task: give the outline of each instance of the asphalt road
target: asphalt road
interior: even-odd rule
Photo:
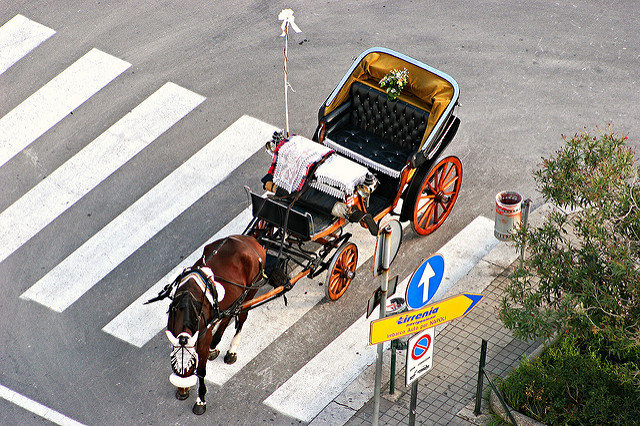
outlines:
[[[495,193],[515,189],[539,205],[543,202],[535,187],[532,170],[562,144],[562,136],[613,124],[615,131],[629,135],[630,145],[640,147],[640,4],[629,0],[606,5],[590,1],[458,1],[342,1],[273,3],[257,1],[206,2],[107,1],[30,2],[6,0],[0,8],[0,26],[19,14],[55,30],[56,34],[0,75],[0,117],[4,116],[93,47],[130,63],[131,67],[0,168],[0,210],[4,210],[169,80],[207,99],[0,264],[0,384],[85,424],[190,424],[199,421],[216,424],[298,423],[263,406],[261,402],[360,315],[375,284],[360,274],[346,295],[337,303],[320,303],[220,389],[209,387],[209,410],[204,418],[193,418],[189,403],[174,400],[169,381],[168,345],[161,333],[139,349],[101,332],[103,326],[246,207],[243,184],[257,189],[270,160],[262,153],[256,154],[131,255],[63,314],[18,297],[25,291],[236,120],[246,114],[278,127],[285,127],[282,79],[283,43],[277,18],[282,7],[291,7],[303,32],[292,36],[289,53],[291,131],[311,137],[317,123],[317,109],[359,53],[372,46],[384,46],[409,55],[452,75],[460,85],[460,130],[446,153],[461,157],[464,169],[463,189],[452,215],[434,235],[422,239],[407,231],[395,269],[403,278],[412,272],[422,257],[433,252],[480,214],[493,219]],[[0,424],[43,424],[45,420],[0,398]]]

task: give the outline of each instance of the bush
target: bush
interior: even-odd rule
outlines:
[[[544,199],[558,206],[577,208],[577,213],[568,215],[558,212],[551,214],[540,229],[520,229],[514,238],[518,248],[525,246],[528,254],[524,264],[515,270],[506,288],[500,311],[500,319],[516,336],[529,339],[548,338],[554,333],[567,327],[572,327],[575,333],[604,335],[608,340],[619,342],[608,347],[614,351],[623,351],[640,343],[640,224],[640,182],[633,151],[626,145],[627,137],[614,134],[610,128],[595,138],[584,132],[564,141],[566,145],[551,158],[545,159],[535,176]]]
[[[523,361],[519,367],[511,372],[507,378],[500,381],[500,387],[511,407],[548,425],[573,425],[638,424],[640,420],[640,379],[638,375],[638,355],[640,351],[637,346],[627,352],[627,356],[621,359],[612,360],[604,354],[610,353],[607,340],[595,335],[588,339],[569,333],[564,333],[554,346],[548,347],[539,358],[533,361]]]

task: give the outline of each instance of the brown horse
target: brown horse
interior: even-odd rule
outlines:
[[[264,275],[263,266],[266,260],[265,250],[252,236],[238,235],[215,241],[205,247],[202,258],[195,263],[192,268],[186,270],[155,299],[166,297],[174,285],[175,292],[170,306],[166,333],[173,347],[171,356],[172,374],[169,380],[178,388],[175,396],[179,399],[186,399],[189,395],[189,388],[198,382],[198,397],[192,409],[195,414],[203,414],[206,410],[205,394],[206,388],[204,380],[207,360],[215,358],[219,353],[217,347],[231,319],[235,318],[236,332],[224,359],[225,363],[232,364],[237,360],[237,349],[239,341],[239,334],[247,317],[247,311],[241,311],[242,303],[254,297],[260,286]]]

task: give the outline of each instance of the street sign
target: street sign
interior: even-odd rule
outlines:
[[[426,306],[418,310],[409,311],[373,321],[370,324],[369,344],[372,345],[391,340],[416,333],[428,328],[435,326],[466,315],[473,308],[474,308],[483,297],[482,295],[473,293],[463,293]]]
[[[417,379],[433,367],[433,352],[435,329],[429,328],[413,336],[408,340],[406,364],[405,385],[408,387],[413,381]]]
[[[367,312],[366,317],[368,318],[375,309],[380,303],[382,296],[382,290],[379,286],[374,292],[368,301],[367,306]],[[391,295],[395,293],[398,281],[398,275],[396,275],[388,281],[388,287],[387,294]]]
[[[376,277],[382,273],[383,262],[385,254],[382,245],[383,238],[381,238],[382,233],[385,228],[390,228],[390,237],[389,235],[390,242],[389,265],[394,261],[402,241],[402,226],[399,221],[395,219],[391,219],[391,220],[379,228],[374,255],[373,270],[373,276]]]
[[[435,254],[424,261],[415,271],[411,278],[406,290],[406,296],[405,298],[410,309],[419,309],[427,304],[433,297],[439,287],[444,275],[444,258],[439,254]]]

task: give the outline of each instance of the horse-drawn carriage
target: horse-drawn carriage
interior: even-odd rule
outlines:
[[[311,140],[298,135],[285,138],[274,135],[272,164],[263,182],[268,193],[261,195],[246,189],[252,206],[253,218],[242,235],[225,238],[207,246],[201,259],[165,288],[156,299],[171,297],[167,334],[173,346],[171,382],[178,387],[177,397],[184,399],[199,377],[199,396],[192,410],[198,415],[204,412],[206,360],[218,355],[217,346],[229,321],[235,319],[237,333],[224,360],[229,363],[235,362],[238,334],[249,310],[285,294],[304,276],[315,277],[327,270],[325,289],[328,299],[336,300],[342,296],[355,276],[358,251],[344,225],[355,221],[377,236],[380,221],[388,214],[399,214],[400,221],[410,221],[415,232],[425,236],[438,228],[448,216],[459,194],[463,168],[457,157],[438,158],[457,132],[460,120],[453,115],[459,96],[458,84],[450,76],[414,59],[388,49],[376,48],[362,53],[319,109],[317,128]],[[377,84],[394,70],[406,70],[406,85],[394,101]]]

